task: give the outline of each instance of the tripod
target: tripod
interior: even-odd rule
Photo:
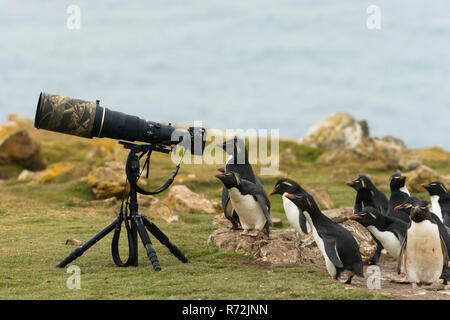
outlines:
[[[146,250],[147,255],[153,266],[154,270],[159,271],[161,268],[156,252],[153,247],[149,236],[147,230],[158,240],[169,249],[172,254],[184,263],[190,262],[177,247],[171,243],[168,237],[153,223],[144,215],[138,213],[138,205],[137,194],[157,194],[167,189],[173,181],[179,169],[180,163],[176,168],[171,177],[162,187],[153,192],[149,192],[142,189],[136,184],[140,176],[140,165],[139,161],[145,154],[147,157],[144,167],[147,166],[147,174],[148,176],[150,158],[152,151],[167,153],[171,150],[158,145],[145,144],[143,145],[120,141],[124,148],[130,149],[126,164],[126,174],[130,189],[124,211],[124,202],[122,201],[121,209],[117,218],[105,228],[84,244],[76,249],[56,266],[62,268],[79,257],[87,250],[112,231],[114,230],[114,234],[111,247],[113,260],[119,267],[138,266],[138,242],[137,237],[139,236]],[[122,223],[124,223],[127,231],[129,254],[127,261],[123,263],[119,255],[118,246]]]

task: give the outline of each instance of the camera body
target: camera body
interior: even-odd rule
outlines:
[[[121,112],[113,111],[105,107],[101,107],[98,100],[94,102],[71,98],[42,92],[39,97],[34,124],[36,128],[68,134],[87,138],[100,137],[108,137],[108,138],[149,143],[157,145],[172,146],[179,144],[188,149],[193,155],[202,155],[203,153],[206,141],[206,129],[199,127],[190,127],[187,131],[181,130],[177,130],[172,126],[150,121],[143,120],[136,116],[129,115]]]

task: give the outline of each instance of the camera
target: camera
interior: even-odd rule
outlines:
[[[101,137],[131,141],[136,141],[165,146],[181,145],[195,155],[202,155],[205,147],[206,139],[206,130],[201,127],[190,127],[187,131],[181,130],[176,130],[173,126],[145,120],[138,117],[111,110],[105,107],[101,107],[99,101],[94,102],[71,98],[59,95],[51,94],[42,92],[39,97],[35,118],[34,126],[39,129],[43,129],[87,138]]]

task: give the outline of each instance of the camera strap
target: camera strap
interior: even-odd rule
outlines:
[[[131,229],[129,218],[127,212],[128,212],[127,208],[128,204],[126,204],[125,209],[126,214],[124,215],[123,211],[124,203],[124,199],[122,199],[121,207],[118,219],[114,233],[111,247],[113,260],[117,266],[124,267],[134,265],[137,259],[137,239],[133,239],[133,233]],[[119,252],[119,242],[122,222],[124,222],[127,233],[129,252],[128,258],[125,263],[121,259]]]
[[[185,148],[178,164],[175,169],[172,173],[170,178],[166,181],[164,185],[154,191],[148,191],[143,189],[137,185],[138,179],[139,181],[140,176],[137,177],[132,175],[132,169],[128,166],[131,161],[127,161],[126,172],[127,177],[130,184],[135,188],[138,193],[145,195],[151,195],[158,194],[162,192],[168,188],[173,182],[180,168],[183,159],[186,153],[187,149]],[[148,173],[150,169],[150,157],[153,150],[149,150],[147,158],[144,165],[143,170],[147,167],[147,176],[148,178]],[[141,157],[144,155],[142,153]]]

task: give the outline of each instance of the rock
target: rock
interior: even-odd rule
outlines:
[[[88,183],[91,187],[97,199],[103,199],[113,197],[122,198],[124,189],[127,193],[129,188],[126,182],[125,165],[118,161],[110,161],[105,163],[105,165],[101,167],[97,167],[91,171],[88,175]],[[145,186],[146,184],[144,180],[140,179],[138,184],[141,186]]]
[[[421,187],[421,184],[430,182],[438,180],[444,182],[445,179],[438,173],[432,169],[424,165],[422,165],[415,170],[407,174],[407,186],[410,191],[415,192],[425,192],[425,189]]]
[[[74,167],[74,165],[70,163],[57,163],[50,166],[46,169],[42,171],[33,172],[28,170],[23,170],[19,175],[17,179],[21,181],[24,180],[32,180],[32,183],[36,183],[43,184],[47,183],[51,181],[65,173],[71,171]]]
[[[175,185],[169,189],[169,191],[164,201],[166,205],[175,210],[182,211],[187,211],[196,210],[211,214],[219,212],[217,205],[215,206],[213,202],[208,199],[203,195],[198,194],[193,192],[187,187],[183,185]]]
[[[295,165],[298,163],[296,155],[294,153],[290,147],[286,148],[281,152],[279,157],[280,161],[281,164],[285,166],[294,165]]]
[[[331,150],[321,155],[316,161],[321,164],[332,165],[357,166],[364,170],[377,170],[381,171],[402,169],[405,170],[410,170],[420,165],[420,161],[416,152],[412,150],[407,149],[401,140],[393,137],[388,136],[381,138],[367,138],[362,142],[358,144],[353,148],[344,148]]]
[[[362,257],[363,264],[368,264],[373,256],[376,250],[377,245],[370,232],[363,226],[357,222],[352,220],[347,220],[343,222],[342,221],[341,225],[351,232],[358,244],[360,248],[361,257]]]
[[[332,114],[323,119],[308,130],[306,134],[298,143],[312,147],[319,147],[331,150],[342,148],[353,148],[364,140],[369,137],[369,130],[366,121],[357,121],[348,113],[339,113],[335,114]]]
[[[45,162],[40,152],[40,145],[32,139],[27,131],[18,131],[4,140],[0,147],[0,164],[17,164],[22,166],[27,169],[34,170],[45,169]]]
[[[282,226],[282,220],[278,217],[273,215],[272,214],[271,219],[275,228],[276,227]]]
[[[5,121],[7,122],[0,123],[0,143],[1,143],[8,137],[14,134],[19,131],[20,131],[20,127],[19,126],[16,122],[12,121]]]
[[[24,169],[19,175],[17,179],[20,181],[25,180],[34,180],[37,174],[38,173],[34,172]]]
[[[256,260],[267,262],[273,266],[291,266],[309,264],[315,265],[325,270],[324,259],[311,234],[301,239],[294,229],[271,230],[269,236],[261,234],[256,238],[241,236],[239,230],[232,230],[229,228],[223,228],[214,231],[209,237],[207,242],[216,244],[220,251],[235,252],[253,256]],[[346,220],[341,224],[352,233],[359,245],[362,258],[364,264],[368,264],[376,250],[376,244],[369,232],[361,225],[354,221]]]
[[[258,260],[267,262],[274,266],[298,265],[301,260],[300,252],[298,249],[299,239],[294,229],[272,230],[269,237],[262,234],[257,237],[249,237],[241,236],[239,230],[231,230],[228,228],[223,228],[214,231],[209,237],[207,242],[216,244],[220,251],[235,252],[253,256]]]
[[[8,117],[8,121],[17,123],[19,125],[22,127],[34,127],[34,123],[33,120],[17,114],[10,114]]]
[[[57,164],[51,165],[50,167],[43,171],[36,173],[35,179],[36,179],[39,184],[44,184],[49,182],[53,180],[57,177],[67,172],[68,172],[74,168],[74,165],[69,163],[59,163]]]
[[[309,192],[314,198],[317,204],[321,210],[327,210],[336,208],[326,188],[316,188],[314,189],[310,189]]]
[[[219,214],[214,217],[212,224],[216,226],[225,226],[232,227],[232,225],[230,221],[226,218],[225,218],[224,214]],[[271,217],[271,218],[275,228],[276,227],[282,226],[282,220],[278,217],[273,215],[273,211]]]
[[[168,223],[181,222],[181,218],[177,215],[173,215],[173,213],[171,209],[165,204],[161,201],[157,200],[151,204],[149,209],[148,212],[148,217],[150,218],[154,218],[161,219],[167,222]]]
[[[226,226],[231,227],[232,225],[230,221],[223,215],[225,214],[216,214],[214,218],[212,224],[216,226]]]
[[[332,220],[337,223],[341,223],[345,221],[347,221],[347,217],[353,213],[353,208],[351,207],[342,207],[340,208],[328,210],[324,210],[322,211],[326,216]]]
[[[445,165],[450,166],[450,152],[448,152],[440,148],[436,147],[433,148],[423,149],[421,149],[417,150],[418,157],[421,162],[428,166],[432,165],[436,165],[445,166]]]
[[[70,238],[66,240],[65,244],[68,245],[79,246],[84,245],[82,244],[84,243],[79,240],[72,238]]]

